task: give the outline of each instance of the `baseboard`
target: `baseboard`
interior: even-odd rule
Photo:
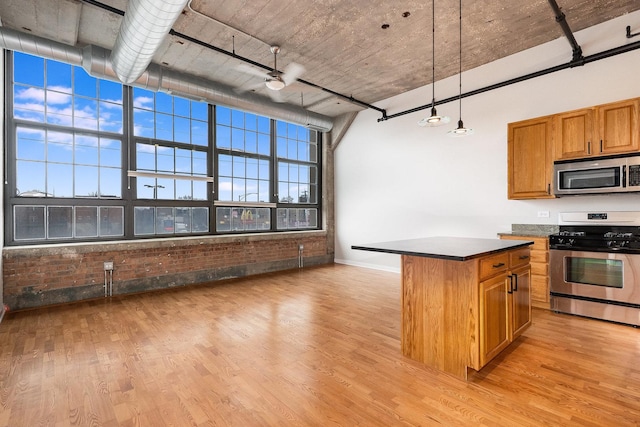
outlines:
[[[378,264],[362,263],[348,260],[340,259],[334,259],[335,263],[370,269],[389,272],[394,273],[400,274],[400,268],[396,268],[387,266],[382,266]]]

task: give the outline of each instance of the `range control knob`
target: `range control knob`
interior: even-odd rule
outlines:
[[[570,239],[569,238],[568,243],[570,246],[574,245],[575,241],[575,239]]]

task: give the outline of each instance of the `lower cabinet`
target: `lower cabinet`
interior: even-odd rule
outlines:
[[[479,314],[480,326],[480,366],[483,366],[504,349],[524,331],[531,323],[531,269],[529,263],[529,248],[508,252],[509,257],[506,261],[503,255],[497,255],[480,261],[493,266],[500,266],[500,271],[494,271],[493,277],[487,278],[481,282],[479,288],[480,310]]]
[[[530,282],[531,290],[531,298],[532,306],[549,310],[550,308],[549,268],[549,241],[548,237],[535,237],[512,235],[501,235],[499,238],[509,240],[530,240],[535,243],[530,246],[531,250],[531,260],[530,258],[531,270]]]
[[[504,251],[488,256],[461,261],[414,256],[402,255],[402,312],[401,343],[402,353],[410,358],[463,379],[467,379],[469,367],[478,371],[503,350],[531,324],[531,283],[530,252],[528,246]]]

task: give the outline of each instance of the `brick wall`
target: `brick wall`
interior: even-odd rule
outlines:
[[[303,261],[305,266],[324,264],[334,262],[327,240],[327,233],[322,231],[306,232],[235,236],[211,236],[196,238],[181,238],[83,244],[50,245],[22,247],[4,247],[3,254],[4,302],[13,310],[63,303],[93,298],[103,297],[105,277],[104,262],[113,262],[113,295],[153,290],[289,269],[298,268],[299,245],[303,245]]]

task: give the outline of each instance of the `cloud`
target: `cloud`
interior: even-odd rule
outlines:
[[[134,107],[137,108],[144,108],[151,109],[153,106],[153,101],[154,101],[152,97],[148,97],[140,96],[135,98],[134,99]]]

